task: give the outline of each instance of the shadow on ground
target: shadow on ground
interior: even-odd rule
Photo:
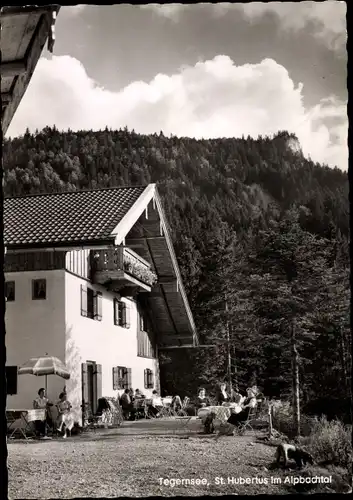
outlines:
[[[169,420],[144,420],[132,422],[124,422],[120,427],[105,429],[90,429],[79,434],[68,438],[67,442],[88,441],[96,441],[120,439],[134,437],[137,439],[152,439],[156,437],[168,439],[187,439],[192,438],[214,440],[216,435],[205,434],[202,430],[199,421],[193,420],[187,426],[173,419]],[[29,445],[35,443],[40,443],[44,446],[56,441],[62,441],[61,437],[56,437],[47,440],[27,439],[29,440],[20,439],[12,440],[7,443],[15,442]]]

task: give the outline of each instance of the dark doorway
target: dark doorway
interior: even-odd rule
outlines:
[[[102,397],[102,366],[94,361],[87,361],[86,363],[82,363],[82,401],[83,405],[88,406],[94,414],[97,411],[98,399]]]

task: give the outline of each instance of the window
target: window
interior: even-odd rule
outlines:
[[[148,389],[154,388],[154,382],[153,371],[150,369],[145,369],[144,372],[144,386],[147,390]]]
[[[128,304],[117,299],[114,299],[114,323],[116,326],[120,326],[126,328],[130,328],[130,317]]]
[[[145,320],[143,312],[139,311],[139,323],[140,323],[139,325],[140,331],[145,331],[146,327]]]
[[[5,297],[7,302],[14,301],[15,301],[15,282],[13,281],[7,281],[9,282],[5,282]]]
[[[6,373],[6,381],[7,395],[16,395],[17,393],[17,381],[18,373],[17,366],[7,366],[5,367]]]
[[[46,298],[46,280],[44,279],[35,279],[33,280],[32,281],[32,300],[45,300]]]
[[[94,290],[90,288],[86,288],[81,284],[81,315],[85,317],[100,321],[102,320],[102,293],[98,291],[94,291]]]
[[[132,387],[131,374],[131,369],[129,368],[117,366],[118,367],[113,367],[113,390],[125,389],[130,388]]]

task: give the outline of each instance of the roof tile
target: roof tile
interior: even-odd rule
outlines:
[[[19,245],[24,246],[66,242],[77,243],[88,241],[100,241],[108,239],[114,228],[122,219],[146,188],[141,186],[100,189],[89,191],[78,191],[8,198],[4,199],[4,240],[5,246]]]

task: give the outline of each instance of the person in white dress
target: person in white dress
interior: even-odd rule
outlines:
[[[67,397],[65,393],[61,393],[59,396],[59,400],[57,404],[58,415],[57,424],[57,428],[60,433],[64,427],[64,431],[63,438],[66,439],[67,437],[67,431],[71,431],[74,425],[73,417],[71,411],[72,405],[68,400],[67,402]]]

